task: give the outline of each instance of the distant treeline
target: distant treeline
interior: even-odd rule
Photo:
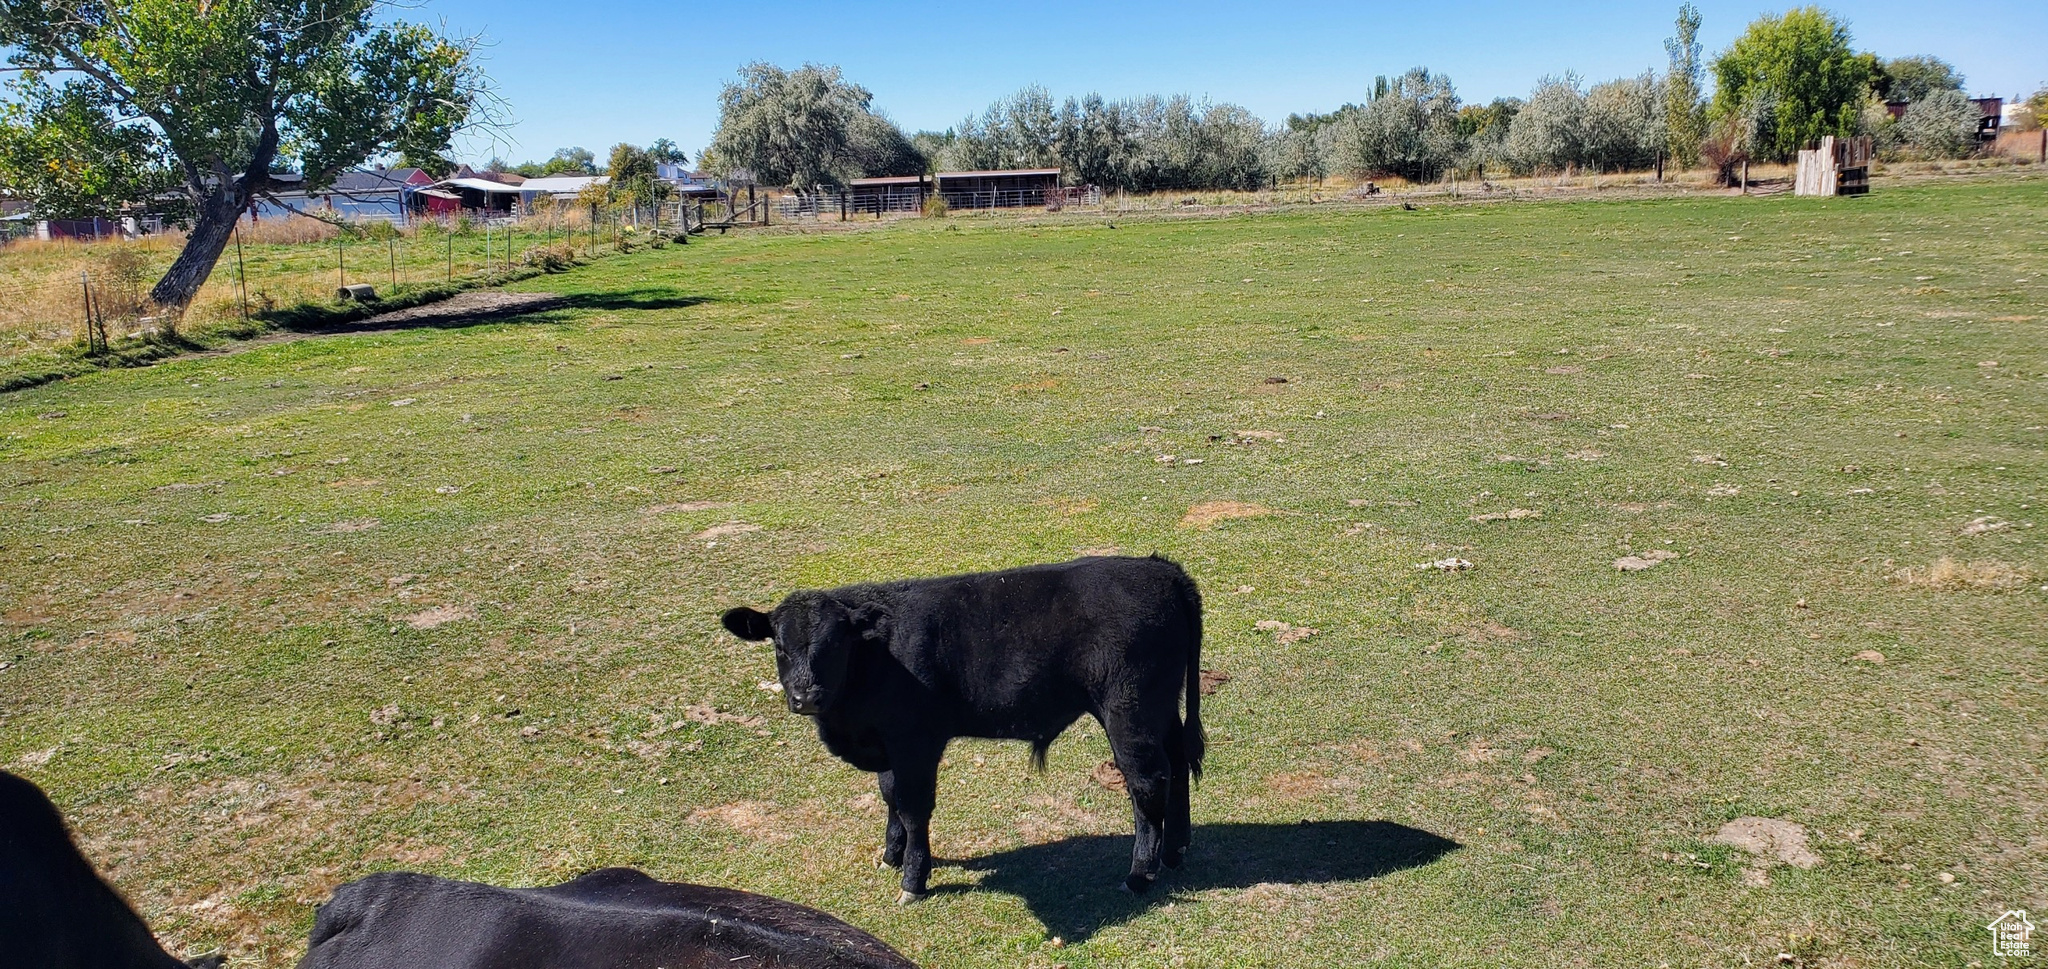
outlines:
[[[1058,100],[1043,87],[1029,86],[945,131],[906,135],[872,104],[871,94],[826,65],[787,70],[767,64],[751,64],[721,93],[721,122],[699,165],[718,174],[744,170],[764,184],[834,187],[851,178],[939,170],[1059,167],[1067,181],[1130,191],[1248,189],[1306,178],[1393,176],[1425,182],[1451,175],[1643,170],[1664,161],[1685,169],[1705,160],[1726,175],[1743,160],[1783,161],[1823,135],[1872,134],[1885,155],[1955,156],[1973,148],[1978,117],[1954,68],[1933,56],[1887,60],[1853,50],[1845,24],[1812,6],[1758,19],[1729,49],[1707,64],[1697,42],[1698,12],[1681,6],[1665,70],[1588,85],[1574,73],[1544,77],[1526,98],[1502,98],[1483,105],[1462,103],[1450,78],[1421,67],[1377,79],[1363,100],[1324,114],[1295,114],[1273,127],[1241,106],[1175,96],[1111,100],[1095,94]],[[1909,102],[1897,119],[1885,101]]]

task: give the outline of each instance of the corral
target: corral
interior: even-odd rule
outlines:
[[[771,894],[831,911],[932,967],[1709,964],[1911,965],[1982,960],[2000,910],[2047,907],[2041,726],[2048,416],[2045,178],[2024,174],[1884,185],[1864,199],[1779,196],[1296,211],[1218,218],[1075,216],[901,222],[857,232],[751,232],[622,256],[514,287],[560,295],[529,312],[256,345],[0,395],[0,763],[39,782],[88,836],[86,847],[174,947],[226,946],[236,966],[290,966],[319,901],[335,884],[393,867],[506,885],[543,885],[606,865]],[[869,778],[834,761],[771,691],[772,656],[718,628],[718,612],[803,587],[1013,565],[1108,549],[1172,555],[1206,591],[1210,750],[1187,867],[1141,899],[1114,891],[1130,821],[1099,731],[1074,731],[1036,776],[1022,747],[958,743],[944,768],[932,898],[906,909],[870,860],[881,817]]]

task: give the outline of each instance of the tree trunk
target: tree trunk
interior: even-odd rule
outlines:
[[[209,276],[232,237],[236,224],[247,208],[249,193],[240,180],[230,184],[219,186],[198,208],[197,218],[184,247],[165,274],[152,289],[150,299],[160,307],[182,311],[194,299]]]

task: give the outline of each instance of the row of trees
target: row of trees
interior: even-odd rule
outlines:
[[[1883,153],[1953,156],[1970,148],[1977,119],[1955,68],[1931,56],[1885,60],[1854,50],[1845,24],[1815,6],[1761,18],[1710,64],[1701,57],[1699,11],[1689,3],[1679,10],[1665,71],[1592,84],[1571,73],[1542,79],[1527,97],[1464,105],[1449,77],[1420,67],[1398,76],[1377,78],[1366,99],[1324,114],[1292,115],[1274,129],[1240,106],[1176,96],[1110,100],[1094,94],[1057,100],[1042,87],[1028,87],[945,131],[906,135],[872,107],[870,94],[829,67],[807,66],[795,71],[752,64],[721,94],[721,123],[705,168],[750,170],[763,181],[804,187],[840,185],[849,178],[935,170],[1058,166],[1074,181],[1133,191],[1253,187],[1279,181],[1345,176],[1395,175],[1425,182],[1451,173],[1642,170],[1664,159],[1689,169],[1706,156],[1725,170],[1744,159],[1783,161],[1824,135],[1872,134]],[[1909,102],[1902,118],[1892,118],[1886,100]]]

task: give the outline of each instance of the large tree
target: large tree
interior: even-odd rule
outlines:
[[[1934,56],[1918,55],[1890,59],[1882,63],[1880,76],[1877,80],[1884,96],[1893,101],[1919,102],[1940,91],[1961,91],[1965,79],[1953,66]]]
[[[1682,168],[1692,168],[1699,160],[1701,143],[1705,135],[1705,122],[1703,114],[1701,47],[1696,37],[1702,21],[1697,8],[1691,3],[1681,4],[1675,23],[1675,35],[1664,43],[1670,61],[1664,85],[1666,136],[1666,149]]]
[[[1717,119],[1740,118],[1754,120],[1753,153],[1764,160],[1787,160],[1825,135],[1847,136],[1856,132],[1861,107],[1869,94],[1876,66],[1874,56],[1853,52],[1848,27],[1819,7],[1807,7],[1757,19],[1712,65],[1717,87],[1711,110]]]
[[[758,183],[806,188],[839,186],[852,177],[922,173],[923,161],[896,125],[869,109],[873,97],[865,88],[845,80],[836,66],[808,65],[792,71],[759,61],[740,70],[740,80],[725,85],[720,94],[720,122],[707,153],[720,175],[749,170]]]
[[[156,304],[177,309],[188,304],[208,277],[250,201],[290,188],[323,188],[346,170],[380,154],[427,158],[444,152],[454,134],[481,114],[484,77],[472,58],[472,45],[411,23],[381,22],[379,0],[0,0],[0,43],[16,73],[6,84],[8,107],[0,122],[0,177],[50,214],[104,214],[125,204],[160,205],[166,188],[182,198],[193,223],[184,248],[150,294]],[[304,182],[281,180],[275,175],[293,168],[304,174]]]

